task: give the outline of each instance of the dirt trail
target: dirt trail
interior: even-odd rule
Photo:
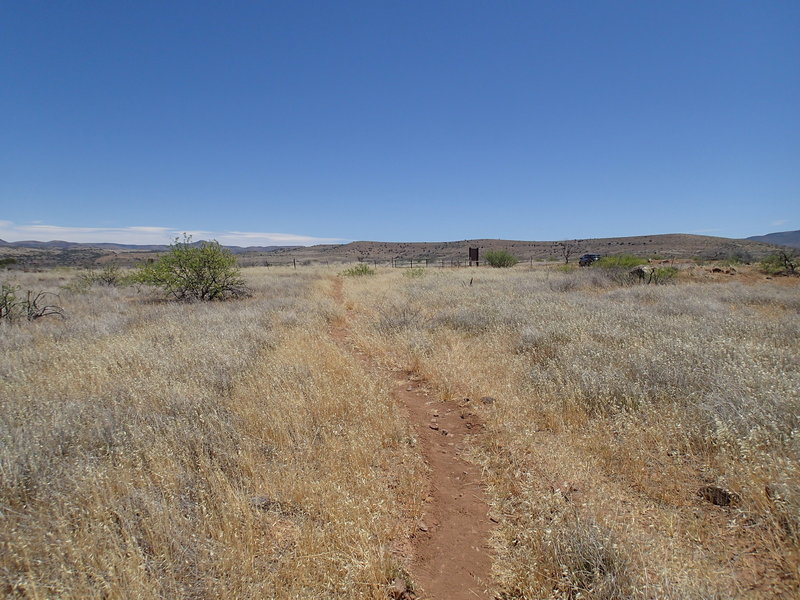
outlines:
[[[404,373],[382,370],[370,358],[355,350],[349,339],[349,321],[358,315],[349,314],[344,322],[332,329],[331,334],[335,340],[365,364],[373,375],[392,381],[392,397],[405,409],[413,426],[424,457],[430,469],[430,481],[420,483],[429,487],[425,513],[415,529],[410,569],[417,596],[419,600],[460,600],[491,599],[490,584],[491,559],[488,541],[493,526],[486,501],[479,468],[461,457],[469,436],[479,434],[481,426],[477,416],[454,402],[444,402],[429,398],[422,382]],[[332,294],[337,303],[344,307],[343,281],[334,279]]]

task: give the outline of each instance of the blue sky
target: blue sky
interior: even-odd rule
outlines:
[[[153,243],[184,231],[238,245],[359,240],[436,241],[474,238],[557,239],[681,232],[740,237],[800,227],[800,2],[723,1],[370,2],[3,2],[0,6],[0,239],[54,239]]]

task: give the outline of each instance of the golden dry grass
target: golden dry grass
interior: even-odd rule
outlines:
[[[0,328],[0,591],[10,597],[37,598],[385,598],[387,584],[404,566],[397,553],[420,506],[424,471],[408,425],[388,395],[389,382],[374,379],[328,332],[344,312],[329,295],[330,270],[247,269],[246,276],[255,293],[249,300],[209,304],[159,303],[132,289],[95,288],[86,293],[61,292],[68,318]],[[493,511],[499,517],[493,569],[500,598],[790,598],[798,594],[800,374],[800,290],[783,282],[691,281],[688,273],[676,285],[624,287],[593,270],[568,273],[527,267],[510,270],[428,270],[422,278],[403,277],[403,270],[379,269],[375,277],[343,278],[352,340],[374,359],[416,373],[443,398],[456,399],[483,417],[486,427],[470,456],[483,467]],[[75,277],[68,270],[16,276],[23,287],[54,289]],[[732,507],[714,506],[699,491],[714,485],[736,494]]]
[[[483,464],[496,512],[502,516],[494,570],[503,598],[670,598],[794,597],[798,592],[798,547],[800,527],[800,368],[800,288],[786,284],[691,283],[688,273],[679,285],[621,287],[595,270],[568,273],[520,268],[513,270],[430,271],[425,278],[412,280],[391,271],[370,280],[349,282],[348,294],[355,310],[366,315],[356,330],[362,347],[421,375],[445,398],[466,399],[486,419],[487,431],[473,456]],[[706,487],[719,487],[736,494],[733,507],[714,506],[701,496]],[[489,406],[477,401],[484,395],[497,399]]]
[[[155,303],[129,289],[97,288],[84,295],[61,294],[69,319],[2,328],[0,347],[0,469],[0,588],[5,596],[33,598],[380,598],[401,565],[392,554],[393,544],[404,536],[401,518],[409,508],[404,490],[412,489],[421,464],[411,452],[407,427],[396,411],[382,382],[372,380],[328,338],[327,324],[339,311],[320,288],[320,276],[250,270],[246,275],[256,294],[251,300],[211,304]],[[22,285],[52,288],[64,279],[58,273],[23,276]]]

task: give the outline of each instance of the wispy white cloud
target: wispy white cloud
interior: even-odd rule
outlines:
[[[788,223],[788,219],[780,219],[773,221],[769,224],[772,226],[779,226],[784,225]]]
[[[347,241],[339,238],[325,238],[289,233],[227,231],[197,230],[192,231],[176,228],[153,226],[136,226],[113,228],[91,227],[68,227],[36,223],[24,225],[0,219],[0,239],[10,242],[29,240],[45,241],[60,240],[82,243],[158,244],[166,244],[185,233],[191,235],[195,240],[206,239],[215,239],[224,245],[239,246],[299,245],[305,246],[326,243],[337,243]]]

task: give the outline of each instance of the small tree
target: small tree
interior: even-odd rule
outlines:
[[[126,279],[118,265],[107,265],[100,270],[91,270],[80,274],[76,282],[75,289],[79,289],[85,291],[93,285],[97,285],[113,287],[125,284]]]
[[[581,251],[580,246],[578,240],[573,240],[571,241],[563,241],[558,243],[558,247],[561,254],[565,261],[565,264],[569,264],[571,257],[577,254]]]
[[[512,267],[518,263],[518,259],[508,252],[504,250],[495,250],[493,251],[488,251],[484,253],[484,261],[493,267],[499,268]]]
[[[176,238],[167,253],[155,261],[141,265],[131,278],[133,282],[160,288],[170,297],[177,300],[219,300],[247,295],[247,290],[233,255],[229,250],[225,249],[216,241],[202,242],[198,245],[192,244],[190,236],[184,234],[183,240]]]
[[[781,274],[794,275],[797,273],[797,269],[800,264],[800,260],[794,251],[780,251],[779,253],[768,256],[761,263],[761,269],[766,273],[772,275],[777,275]]]

